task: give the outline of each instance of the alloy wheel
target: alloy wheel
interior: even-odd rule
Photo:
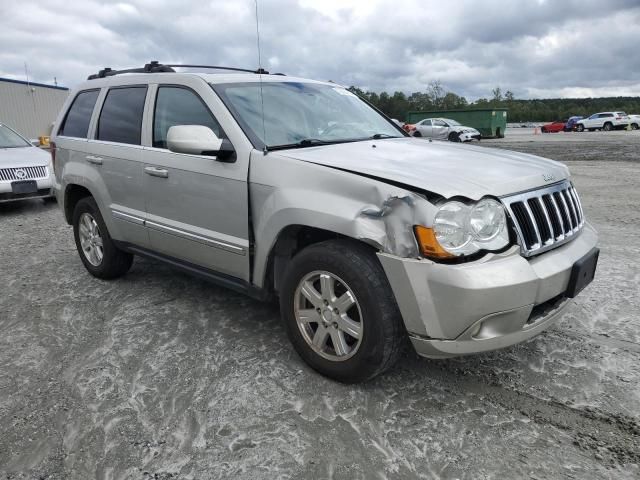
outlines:
[[[88,213],[82,213],[79,220],[78,233],[83,253],[90,264],[96,267],[101,264],[104,256],[103,240],[97,223],[93,216]]]
[[[303,277],[299,283],[294,295],[294,314],[299,329],[305,341],[314,352],[326,359],[332,361],[344,361],[352,357],[358,350],[361,344],[363,336],[363,324],[360,306],[352,290],[341,278],[327,271],[314,271]]]

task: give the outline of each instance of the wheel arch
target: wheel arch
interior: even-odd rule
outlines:
[[[82,198],[91,197],[95,198],[92,192],[85,186],[77,184],[68,184],[65,189],[64,194],[64,198],[63,209],[66,222],[71,225],[73,221],[73,213],[77,204]]]
[[[347,239],[362,245],[374,252],[379,250],[370,243],[362,239],[358,239],[338,232],[319,227],[301,224],[294,225],[289,225],[280,230],[268,254],[266,261],[266,266],[261,281],[262,287],[268,291],[274,293],[278,292],[288,263],[294,256],[307,247],[327,240],[338,239]]]

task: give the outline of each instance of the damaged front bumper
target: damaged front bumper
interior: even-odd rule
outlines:
[[[461,264],[443,264],[424,259],[403,258],[383,253],[378,254],[395,296],[411,340],[417,352],[422,356],[440,358],[482,352],[501,348],[521,342],[538,334],[557,319],[571,301],[565,296],[574,264],[592,250],[597,245],[597,233],[587,222],[579,235],[571,242],[533,258],[526,259],[520,255],[518,246],[500,254],[489,254],[477,261]]]
[[[481,137],[481,135],[477,132],[460,132],[459,135],[459,140],[462,142],[468,142],[473,140],[477,140],[480,141]]]

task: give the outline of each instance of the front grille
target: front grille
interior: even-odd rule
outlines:
[[[14,181],[32,179],[47,178],[47,167],[43,166],[37,166],[35,167],[7,168],[0,169],[0,181]]]
[[[570,182],[567,181],[542,189],[506,197],[502,199],[513,221],[523,255],[527,257],[541,253],[568,241],[576,235],[582,228],[584,224],[584,216],[582,208],[577,192]]]

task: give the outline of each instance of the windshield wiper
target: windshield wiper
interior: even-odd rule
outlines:
[[[374,139],[393,138],[401,138],[403,137],[382,133],[376,133],[376,134],[363,138],[355,138],[335,140],[323,140],[315,138],[309,138],[303,139],[295,143],[271,146],[267,147],[269,151],[274,150],[297,148],[302,148],[322,145],[326,145],[344,143],[357,142]]]
[[[376,139],[391,138],[401,138],[403,137],[388,134],[382,133],[377,133],[370,136],[369,139],[373,139],[378,140]]]
[[[268,151],[293,148],[301,148],[322,145],[327,145],[341,143],[352,142],[356,140],[351,139],[335,140],[331,141],[327,140],[323,140],[315,138],[307,138],[299,141],[295,143],[279,145],[271,146],[268,147]]]

